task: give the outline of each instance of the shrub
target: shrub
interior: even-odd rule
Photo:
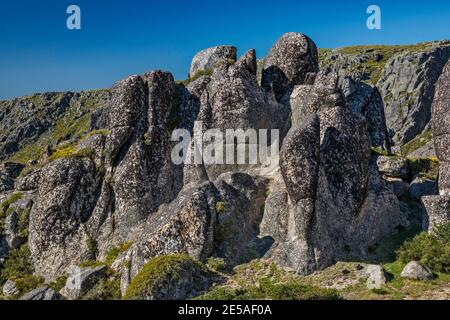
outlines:
[[[439,172],[439,162],[437,159],[433,158],[423,159],[419,159],[409,158],[410,166],[411,164],[411,169],[413,176],[417,175],[421,177],[427,178],[433,180],[437,180],[437,179]]]
[[[120,278],[114,278],[106,280],[101,280],[90,290],[86,294],[81,297],[81,300],[117,300],[121,298],[120,285]]]
[[[53,289],[55,292],[59,292],[65,285],[67,281],[67,275],[62,275],[54,280],[53,282],[49,283],[49,287]]]
[[[210,76],[213,74],[213,70],[211,69],[207,69],[203,70],[199,70],[196,74],[180,83],[186,86],[190,83],[198,79],[203,76]]]
[[[32,265],[30,261],[30,252],[27,244],[25,244],[20,247],[14,250],[12,250],[9,256],[6,260],[1,275],[3,279],[17,279],[33,273],[33,269]]]
[[[220,214],[224,212],[225,210],[225,203],[222,201],[218,201],[215,206],[217,214]]]
[[[23,294],[34,289],[38,287],[43,283],[44,283],[44,279],[33,275],[33,267],[30,260],[30,252],[27,244],[25,244],[19,248],[12,251],[9,256],[6,260],[4,264],[3,270],[1,272],[1,277],[5,282],[8,278],[14,281],[18,290],[19,290],[20,294]]]
[[[436,228],[434,233],[430,234],[423,232],[411,240],[404,243],[402,247],[397,252],[397,256],[400,261],[405,264],[413,260],[418,261],[429,267],[436,272],[450,272],[450,240],[449,242],[450,235],[450,223]]]
[[[225,263],[223,259],[221,258],[217,258],[209,257],[207,261],[207,265],[211,270],[216,271],[220,271],[224,270],[225,267]]]
[[[123,243],[118,246],[111,249],[107,252],[107,254],[105,262],[110,267],[120,254],[126,251],[130,248],[133,243],[133,242],[130,241],[130,242]]]

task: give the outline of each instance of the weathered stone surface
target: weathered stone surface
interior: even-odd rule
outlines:
[[[116,261],[113,267],[122,272],[121,287],[123,293],[131,280],[151,258],[161,255],[180,253],[185,253],[196,259],[204,259],[211,254],[213,249],[214,229],[217,218],[215,206],[217,201],[216,188],[210,183],[206,182],[202,185],[187,185],[173,202],[168,205],[164,205],[154,214],[150,216],[143,232],[144,236]]]
[[[15,249],[17,248],[26,241],[26,235],[22,234],[23,231],[28,228],[28,216],[31,208],[34,202],[27,196],[22,196],[22,198],[16,201],[8,207],[8,214],[5,220],[5,228],[4,235],[10,249]]]
[[[362,115],[367,119],[371,146],[383,148],[385,150],[390,151],[391,143],[386,124],[383,101],[378,89],[363,82],[357,81],[349,77],[339,77],[339,87],[345,98],[346,104],[349,109]]]
[[[193,59],[191,65],[189,75],[191,77],[195,76],[199,71],[208,70],[213,70],[218,64],[223,63],[229,63],[229,60],[236,61],[237,48],[232,46],[218,46],[205,49],[196,54]]]
[[[298,128],[303,121],[309,116],[316,113],[321,109],[334,107],[338,105],[345,105],[345,101],[343,96],[338,87],[338,78],[336,73],[322,72],[321,70],[316,77],[313,85],[301,85],[295,86],[290,98],[290,103],[292,111],[291,118],[292,125],[291,130]]]
[[[393,140],[395,144],[403,144],[411,140],[420,133],[428,128],[431,117],[431,107],[435,90],[435,85],[442,71],[450,56],[450,44],[447,42],[438,42],[426,47],[423,51],[413,52],[407,52],[393,57],[386,65],[379,81],[377,85],[384,100],[387,125],[393,136]]]
[[[94,213],[97,221],[104,221],[101,227],[94,227],[96,233],[103,233],[102,237],[107,237],[100,242],[121,242],[129,240],[131,229],[140,227],[151,213],[157,210],[160,204],[171,201],[181,187],[179,182],[175,181],[176,177],[170,157],[171,146],[166,128],[168,118],[172,105],[172,99],[174,87],[174,81],[171,74],[163,71],[148,72],[142,76],[134,76],[124,80],[115,85],[112,91],[112,112],[121,116],[112,118],[106,143],[106,159],[107,173],[99,203]],[[114,211],[110,205],[112,200],[114,204]],[[100,251],[107,250],[107,246]]]
[[[279,129],[279,140],[285,136],[290,124],[289,119],[290,110],[288,106],[281,104],[274,100],[272,96],[265,93],[257,83],[254,69],[255,53],[251,49],[245,54],[233,65],[228,66],[224,65],[220,69],[216,69],[207,87],[203,92],[201,98],[201,105],[197,120],[203,122],[200,130],[204,132],[209,129],[219,129],[225,136],[226,130],[235,130],[234,133],[241,137],[248,133],[247,129],[264,129],[269,131],[273,129]],[[261,161],[255,165],[247,159],[248,147],[256,145],[255,141],[249,139],[247,143],[237,142],[240,144],[244,144],[247,150],[245,164],[238,164],[236,152],[234,164],[220,165],[204,165],[209,178],[212,182],[223,173],[232,171],[252,173],[262,170]],[[230,142],[228,148],[233,146],[234,139],[231,139],[232,135],[229,131]],[[269,145],[276,140],[270,136],[267,141]],[[224,135],[224,145],[227,139]],[[205,146],[209,144],[206,141]],[[250,159],[254,161],[259,159]]]
[[[39,188],[40,174],[41,170],[40,169],[36,169],[25,175],[18,178],[15,184],[15,189],[19,191],[26,191],[35,190]]]
[[[17,163],[10,162],[6,162],[1,164],[0,165],[0,192],[2,192],[9,191],[14,189],[14,183],[16,178],[17,178],[24,167],[24,165]]]
[[[52,289],[47,286],[42,286],[27,293],[20,298],[20,300],[61,300],[62,296],[58,293],[56,292]]]
[[[368,289],[381,289],[387,282],[387,280],[383,267],[379,265],[369,265],[366,271],[369,276],[366,283]]]
[[[423,226],[424,229],[431,233],[436,226],[450,222],[450,196],[425,196],[421,198],[425,209],[425,212]]]
[[[311,198],[315,198],[316,194],[318,179],[319,162],[320,140],[320,124],[318,115],[311,115],[303,121],[301,126],[298,129],[287,136],[280,153],[280,165],[282,174],[289,194],[292,201],[297,202],[303,199]]]
[[[80,142],[77,147],[76,152],[83,152],[81,151],[86,150],[89,152],[97,167],[99,168],[103,167],[104,163],[104,153],[106,138],[103,134],[95,134]]]
[[[377,162],[378,168],[380,172],[389,177],[408,178],[410,171],[410,167],[408,159],[400,157],[396,157],[378,156]]]
[[[18,294],[19,294],[19,290],[17,289],[16,285],[13,280],[8,279],[3,286],[3,295],[8,296],[14,296]]]
[[[94,268],[86,267],[88,268],[80,268],[75,266],[71,266],[68,271],[68,276],[66,284],[60,292],[64,297],[71,299],[75,299],[79,298],[93,288],[98,281],[106,277],[107,266],[101,266]]]
[[[442,74],[439,78],[436,88],[433,104],[433,111],[432,126],[435,146],[436,154],[440,161],[439,191],[441,195],[450,195],[450,176],[448,173],[448,169],[450,166],[450,155],[449,151],[450,141],[450,128],[449,130],[450,120],[449,110],[450,102],[449,98],[450,92],[450,61],[445,67]]]
[[[83,225],[89,218],[95,204],[98,182],[95,176],[95,166],[91,160],[84,158],[62,158],[51,163],[43,168],[37,197],[30,214],[29,243],[31,255],[37,274],[49,279],[53,279],[59,275],[71,264],[79,263],[84,259],[90,259],[95,258],[88,248],[89,236],[86,232]]]
[[[262,75],[262,80],[261,84],[265,91],[274,93],[278,101],[282,101],[285,95],[290,95],[294,86],[304,84],[311,84],[314,79],[314,74],[318,72],[318,58],[316,46],[312,40],[303,34],[291,32],[283,35],[272,47],[264,62],[264,67]]]
[[[319,130],[315,130],[316,144],[320,149],[317,156],[309,158],[319,161],[316,175],[317,187],[310,183],[313,170],[301,171],[308,166],[304,164],[298,165],[295,161],[291,162],[295,170],[285,170],[282,150],[280,163],[284,182],[289,195],[286,204],[281,204],[284,189],[279,187],[280,192],[276,197],[279,209],[273,213],[266,212],[263,219],[264,235],[271,236],[277,241],[266,256],[276,261],[283,266],[290,268],[301,274],[307,274],[330,265],[336,261],[349,255],[363,257],[367,254],[367,247],[391,233],[401,223],[398,200],[392,190],[381,177],[374,162],[369,162],[369,142],[366,121],[361,114],[352,112],[346,107],[335,106],[322,108],[318,113]],[[291,143],[291,135],[300,132],[295,130],[286,137],[283,147],[284,152],[295,154],[294,160],[302,159],[303,152],[296,152]],[[293,179],[309,186],[309,197],[302,197],[305,193],[304,188],[292,183]],[[311,152],[315,147],[305,147],[309,144],[304,141],[298,144]],[[301,126],[312,128],[311,122],[305,121]],[[267,221],[276,221],[269,229]],[[307,221],[300,217],[308,217]]]
[[[430,269],[422,265],[416,261],[411,261],[411,262],[407,264],[404,268],[401,273],[401,277],[406,279],[419,280],[431,280],[434,278],[433,274]]]
[[[220,193],[220,200],[216,206],[217,216],[217,225],[214,238],[216,245],[213,254],[224,259],[226,265],[232,267],[238,264],[250,261],[254,258],[261,257],[272,243],[269,239],[258,239],[259,228],[262,218],[267,182],[265,178],[253,178],[249,175],[244,173],[224,173],[216,180],[215,185]]]
[[[438,188],[437,183],[434,181],[429,179],[418,177],[416,177],[411,183],[408,191],[411,198],[420,201],[423,196],[439,195]]]
[[[405,181],[400,178],[394,178],[386,177],[386,181],[392,186],[393,193],[399,198],[406,196],[408,194],[410,187],[410,185]]]

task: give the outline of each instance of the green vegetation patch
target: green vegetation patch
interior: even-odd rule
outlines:
[[[257,285],[241,288],[216,287],[209,292],[196,298],[198,300],[268,300],[266,299],[275,300],[337,300],[342,298],[336,290],[316,287],[304,284],[299,281],[297,281],[286,283],[277,283],[273,278],[261,278]]]
[[[168,279],[171,283],[176,282],[180,280],[181,274],[186,267],[194,263],[194,267],[206,273],[210,272],[202,263],[195,261],[185,254],[174,254],[176,255],[171,255],[155,257],[145,264],[141,271],[133,279],[128,287],[123,299],[128,300],[137,300],[145,298],[147,294],[152,292],[156,286],[160,285],[160,282]]]
[[[19,295],[21,295],[34,289],[35,289],[44,283],[44,279],[33,275],[33,267],[31,262],[30,253],[28,246],[28,244],[25,244],[20,247],[12,251],[4,263],[4,265],[1,271],[1,278],[2,282],[9,279],[15,282],[16,286],[19,291]]]
[[[213,73],[213,69],[207,69],[203,70],[200,70],[194,75],[185,80],[180,82],[182,84],[185,86],[186,86],[190,83],[198,79],[203,76],[211,76]]]
[[[450,273],[450,224],[445,224],[437,227],[433,235],[426,232],[422,232],[411,240],[405,242],[401,248],[397,252],[398,260],[405,264],[411,261],[418,261],[432,269],[435,272]]]
[[[439,173],[439,162],[437,158],[409,158],[410,166],[411,164],[411,169],[413,176],[417,176],[437,181]]]
[[[130,248],[133,243],[131,240],[130,242],[126,242],[121,244],[120,245],[109,250],[106,257],[105,262],[108,266],[111,266],[118,257],[121,254],[125,252]]]
[[[411,153],[426,145],[428,143],[433,139],[432,131],[431,130],[427,130],[414,138],[414,139],[410,141],[401,147],[401,153],[403,156],[407,156]]]

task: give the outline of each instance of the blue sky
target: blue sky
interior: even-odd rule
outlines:
[[[250,48],[255,48],[259,57],[266,55],[272,44],[284,33],[290,31],[302,32],[310,36],[318,46],[331,48],[349,45],[372,44],[403,44],[450,38],[450,2],[446,0],[370,0],[325,1],[281,0],[228,0],[224,1],[182,0],[171,1],[165,0],[70,0],[17,0],[0,2],[0,100],[37,92],[93,89],[109,87],[115,82],[131,74],[140,73],[154,69],[163,69],[171,71],[177,80],[186,78],[191,59],[197,51],[210,46],[225,44],[232,44],[238,47],[240,54]],[[73,3],[80,6],[82,14],[82,31],[69,31],[66,27],[66,8]],[[366,8],[371,4],[378,4],[382,10],[382,30],[376,31],[366,29]]]

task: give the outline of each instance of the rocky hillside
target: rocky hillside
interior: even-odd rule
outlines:
[[[121,80],[109,90],[40,94],[0,102],[0,275],[1,297],[41,300],[62,299],[264,299],[450,298],[450,239],[447,156],[447,127],[450,42],[444,41],[405,46],[373,46],[318,50],[313,40],[299,33],[286,33],[273,46],[266,57],[258,60],[254,49],[237,58],[237,47],[221,46],[203,50],[193,58],[189,79],[176,82],[168,71],[153,71]],[[174,163],[171,158],[175,142],[170,140],[173,129],[188,130],[264,129],[279,129],[280,163],[274,167],[259,162],[250,164]]]

